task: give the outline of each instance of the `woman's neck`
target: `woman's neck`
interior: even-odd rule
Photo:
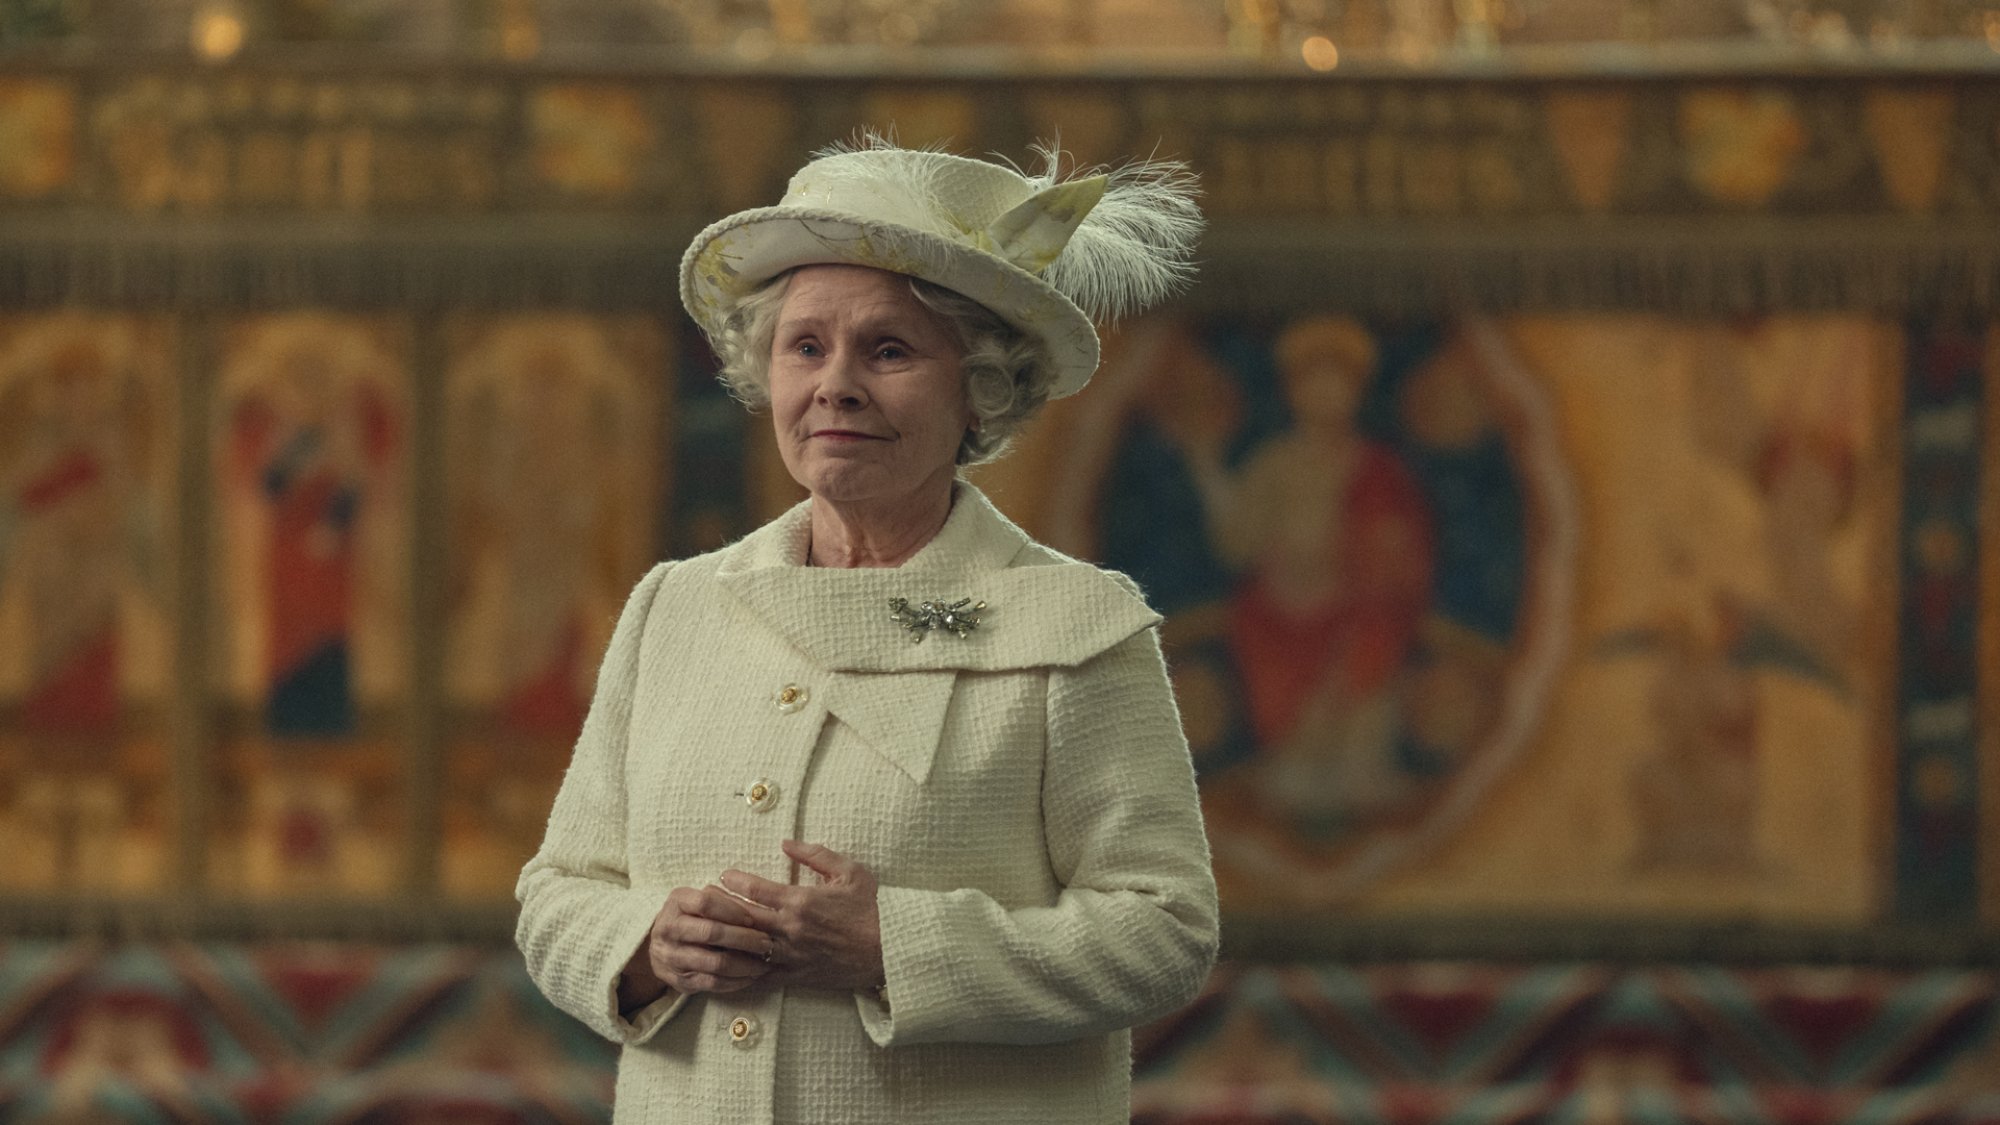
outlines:
[[[835,502],[816,495],[811,503],[811,534],[807,552],[807,566],[846,568],[894,568],[914,556],[940,532],[951,510],[953,498],[952,480],[948,477],[941,488],[926,488],[915,495],[886,505]]]

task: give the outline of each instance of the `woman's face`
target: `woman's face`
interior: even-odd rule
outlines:
[[[780,453],[791,475],[815,496],[841,503],[896,501],[922,496],[927,487],[947,487],[955,474],[958,449],[973,418],[962,374],[960,352],[952,326],[917,300],[905,276],[857,265],[812,265],[795,270],[778,314],[769,377],[773,422]]]
[[[1343,430],[1351,428],[1362,399],[1366,375],[1351,368],[1339,356],[1321,355],[1286,367],[1283,372],[1284,388],[1295,422],[1304,427]]]

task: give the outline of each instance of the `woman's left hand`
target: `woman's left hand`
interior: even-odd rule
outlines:
[[[833,990],[875,989],[885,981],[877,904],[877,880],[866,866],[820,845],[786,841],[782,845],[785,855],[817,873],[822,881],[816,885],[784,885],[733,869],[722,873],[722,887],[748,901],[757,927],[775,939],[770,961],[774,968],[752,987],[761,988],[792,985]]]

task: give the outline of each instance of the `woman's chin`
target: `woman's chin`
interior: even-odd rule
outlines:
[[[915,481],[900,477],[890,479],[880,474],[836,474],[805,481],[808,492],[816,499],[842,505],[865,505],[878,508],[906,505],[921,508],[934,498],[930,488],[938,484],[948,491],[952,477],[945,476]]]
[[[836,503],[864,503],[878,501],[909,491],[906,487],[898,489],[890,476],[871,466],[859,465],[839,465],[806,474],[802,482],[814,498]]]

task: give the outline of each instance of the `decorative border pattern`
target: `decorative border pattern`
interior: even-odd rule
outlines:
[[[350,305],[659,307],[671,302],[680,250],[708,218],[774,200],[807,152],[863,126],[894,128],[905,142],[1024,156],[1035,140],[1056,135],[1082,164],[1149,152],[1186,158],[1201,176],[1212,221],[1197,304],[1228,307],[1273,288],[1309,288],[1357,313],[1425,315],[1466,310],[1634,308],[1720,314],[1811,308],[1935,313],[1992,311],[2000,296],[2000,73],[1989,67],[1834,72],[1416,75],[1366,69],[1329,76],[1233,73],[947,77],[660,70],[586,73],[496,68],[419,72],[370,63],[222,66],[21,57],[0,87],[0,304]]]
[[[1966,923],[1975,920],[1979,877],[1979,743],[1976,717],[1982,410],[1986,341],[1984,332],[1920,325],[1911,328],[1903,438],[1904,476],[1898,766],[1897,775],[1894,910],[1902,919]]]
[[[1446,962],[1220,967],[1191,1005],[1133,1030],[1133,1122],[1153,1125],[1241,1122],[1509,1125],[1576,1121],[1922,1125],[1995,1120],[2000,1101],[1992,1080],[2000,1046],[2000,984],[1989,970],[1690,966],[1642,968],[1567,962],[1530,966]],[[10,1121],[599,1122],[609,1119],[616,1048],[546,1002],[514,953],[429,942],[399,947],[329,944],[101,946],[18,941],[0,948],[0,1115]]]
[[[1057,133],[1076,158],[1091,162],[1152,150],[1189,159],[1203,175],[1210,213],[1224,217],[1280,216],[1330,222],[1497,222],[1534,218],[1786,215],[1972,218],[2000,213],[2000,75],[1988,68],[1916,73],[1575,76],[1144,74],[1119,77],[1000,75],[977,79],[819,75],[733,75],[667,70],[593,74],[514,70],[411,72],[376,66],[183,65],[19,60],[0,91],[9,142],[0,153],[0,199],[11,204],[163,216],[585,214],[677,208],[701,215],[775,198],[805,152],[862,124],[897,127],[904,142],[1025,153],[1032,140]]]

